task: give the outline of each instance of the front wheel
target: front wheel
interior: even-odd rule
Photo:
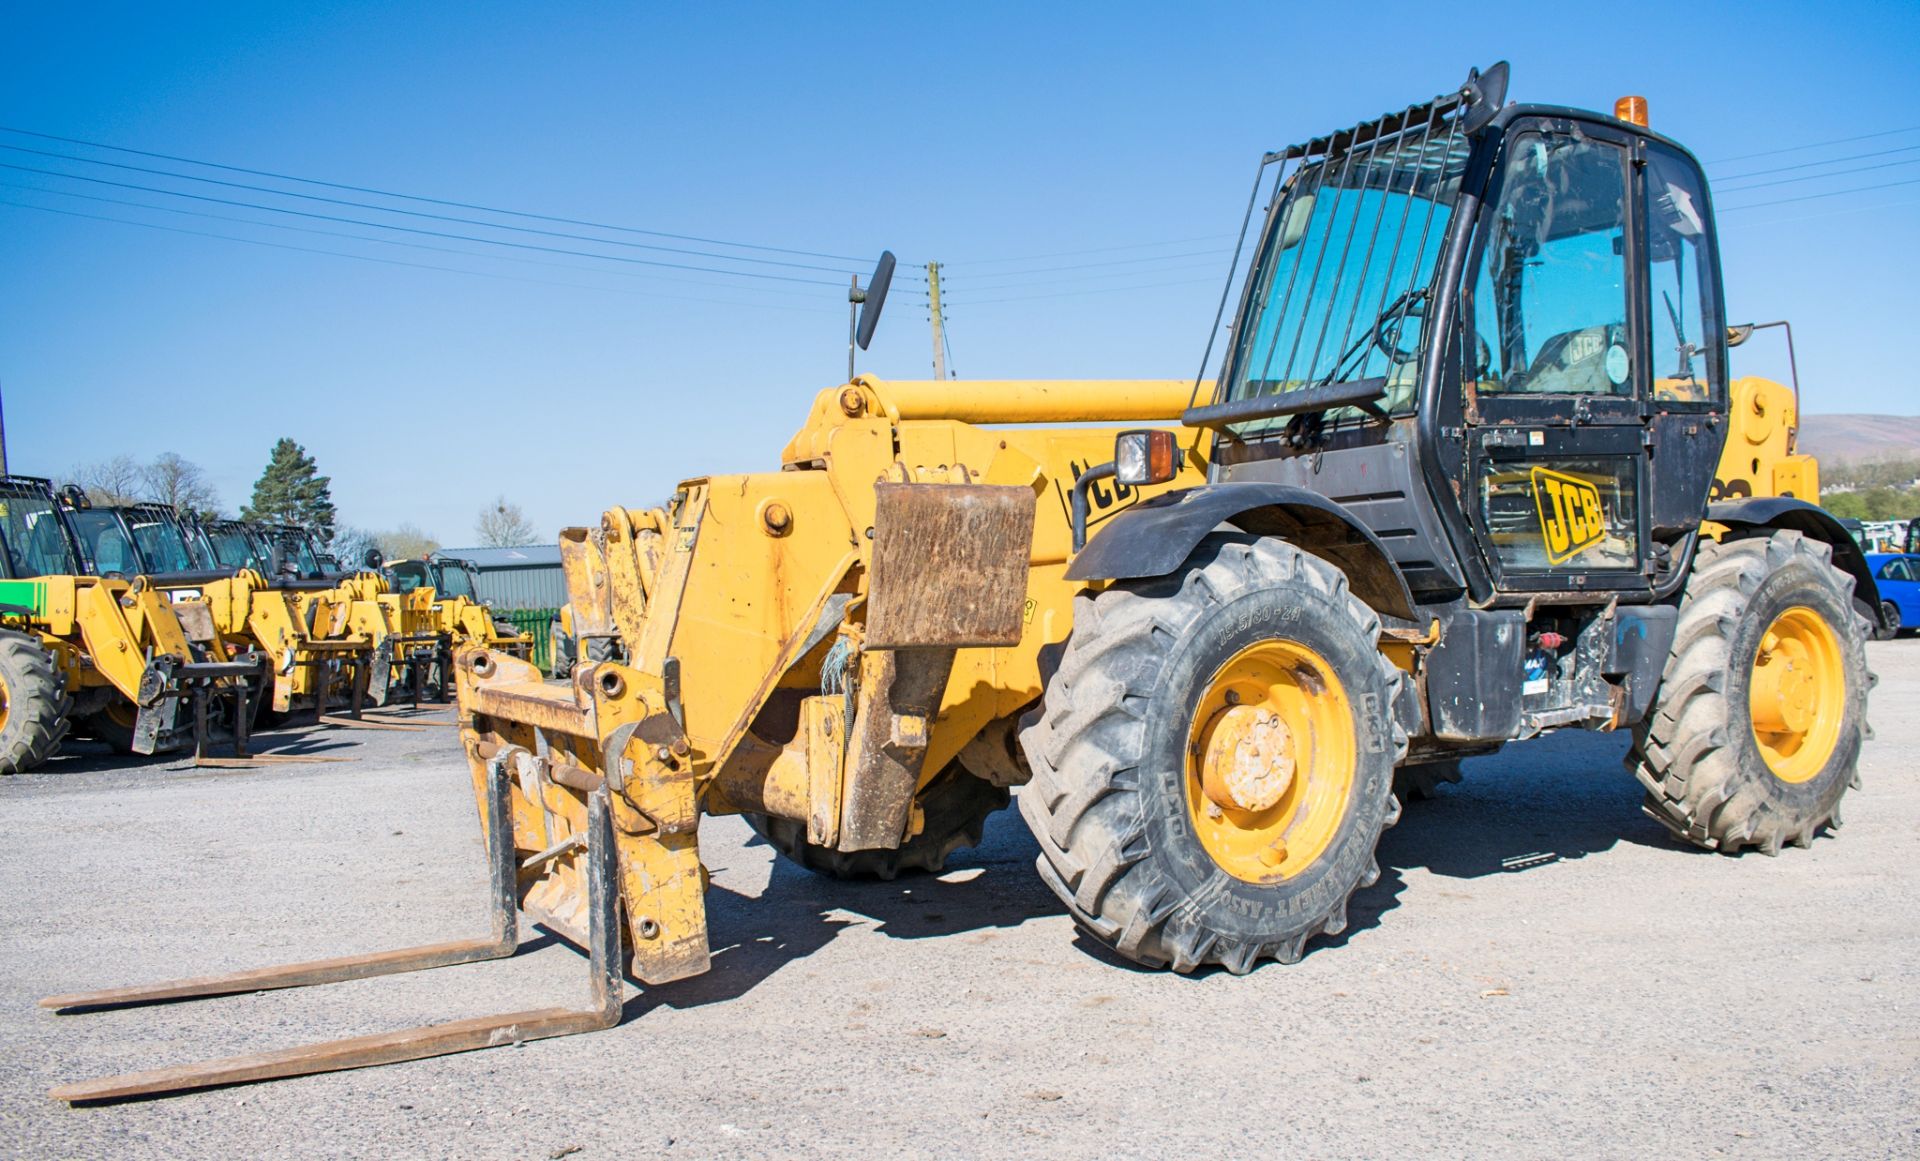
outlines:
[[[808,870],[834,878],[892,880],[904,872],[939,873],[954,852],[981,844],[987,817],[1008,805],[1009,792],[973,776],[956,762],[943,769],[916,797],[924,822],[922,831],[895,848],[843,851],[807,842],[807,824],[790,819],[753,814],[744,815],[750,826],[783,856]]]
[[[1887,640],[1896,637],[1903,628],[1900,611],[1893,601],[1883,601],[1881,605],[1881,614],[1877,630],[1873,635],[1875,640]]]
[[[0,629],[0,776],[34,770],[53,756],[69,728],[68,712],[71,704],[61,672],[46,648],[31,635]]]
[[[1771,856],[1785,843],[1805,847],[1822,827],[1840,824],[1840,798],[1858,781],[1857,760],[1866,732],[1867,693],[1874,681],[1865,661],[1866,622],[1855,616],[1850,577],[1832,564],[1830,546],[1792,530],[1700,546],[1685,588],[1673,644],[1652,712],[1636,727],[1627,765],[1647,788],[1646,811],[1688,842],[1729,854],[1754,846]]]
[[[1137,963],[1184,972],[1211,963],[1241,974],[1265,958],[1295,963],[1312,937],[1344,931],[1349,896],[1378,877],[1375,850],[1381,832],[1398,818],[1392,772],[1407,743],[1391,712],[1403,676],[1378,649],[1380,618],[1350,593],[1343,572],[1284,541],[1213,533],[1171,577],[1123,582],[1075,602],[1074,627],[1037,719],[1020,736],[1033,776],[1020,795],[1022,811],[1039,844],[1038,871],[1086,931]]]

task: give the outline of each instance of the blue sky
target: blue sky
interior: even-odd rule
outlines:
[[[1654,123],[1712,163],[1732,319],[1793,319],[1810,411],[1914,412],[1913,273],[1920,251],[1919,130],[1920,99],[1920,4],[1586,6],[1565,20],[1543,5],[964,5],[227,5],[16,8],[0,51],[0,125],[366,187],[672,233],[859,258],[855,263],[593,231],[593,236],[829,267],[827,271],[723,261],[384,215],[0,149],[0,163],[532,244],[816,280],[796,282],[690,272],[367,228],[0,169],[0,208],[0,380],[13,470],[56,475],[85,460],[175,451],[207,467],[229,507],[244,501],[275,437],[292,435],[320,460],[346,523],[378,529],[411,520],[449,544],[471,543],[475,512],[497,492],[521,503],[542,529],[593,521],[605,506],[657,503],[682,476],[770,468],[815,392],[845,375],[844,275],[889,246],[906,262],[945,261],[954,370],[968,378],[1187,376],[1196,368],[1257,154],[1452,87],[1472,64],[1513,61],[1512,98],[1606,109],[1623,92],[1647,95]],[[863,370],[901,378],[930,375],[930,340],[917,270],[906,268]],[[0,143],[358,200],[366,197],[0,134]],[[71,197],[72,193],[434,247],[412,248]],[[1736,354],[1736,372],[1785,372],[1764,338]],[[1775,151],[1869,133],[1883,136],[1793,152]]]

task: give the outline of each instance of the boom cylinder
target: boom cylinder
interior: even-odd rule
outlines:
[[[946,420],[976,424],[1064,423],[1177,420],[1194,394],[1194,384],[1188,380],[928,380],[894,381],[862,375],[858,381],[875,392],[903,420]],[[1202,384],[1202,396],[1211,395],[1211,384]]]

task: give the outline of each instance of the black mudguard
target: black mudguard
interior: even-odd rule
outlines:
[[[1407,620],[1415,619],[1411,594],[1404,577],[1380,540],[1345,507],[1316,493],[1282,483],[1244,482],[1206,485],[1152,497],[1109,518],[1065,573],[1068,580],[1113,580],[1161,577],[1177,570],[1207,534],[1226,523],[1251,534],[1277,536],[1333,563],[1346,573],[1353,593],[1379,613]]]
[[[1736,528],[1775,528],[1795,531],[1831,544],[1833,563],[1855,578],[1855,596],[1877,609],[1880,602],[1875,581],[1862,549],[1839,521],[1823,509],[1804,500],[1787,497],[1757,497],[1708,505],[1707,520]]]

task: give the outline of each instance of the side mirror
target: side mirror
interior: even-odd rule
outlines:
[[[860,307],[854,336],[861,351],[868,349],[885,303],[897,261],[891,251],[884,250],[864,291],[856,300]]]
[[[1182,461],[1182,454],[1176,443],[1174,431],[1163,429],[1140,429],[1120,432],[1116,437],[1114,461],[1116,482],[1130,486],[1147,486],[1165,483],[1174,479]]]
[[[384,557],[378,547],[368,549],[364,555],[363,562],[367,569],[375,571],[381,570],[385,562]]]

